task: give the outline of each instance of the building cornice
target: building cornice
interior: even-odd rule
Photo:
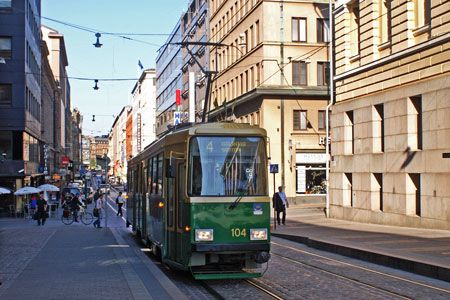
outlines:
[[[326,100],[329,99],[329,91],[328,86],[320,87],[316,86],[310,87],[297,87],[275,86],[265,86],[261,87],[258,87],[238,97],[227,103],[227,107],[235,106],[239,106],[245,103],[257,99],[255,98],[271,96],[278,97],[288,97],[284,100],[289,100],[291,98],[296,100],[300,99],[304,100],[313,99],[322,99]],[[214,117],[224,112],[224,106],[222,105],[217,108],[208,112],[209,117]]]

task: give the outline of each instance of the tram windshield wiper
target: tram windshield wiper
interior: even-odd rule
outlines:
[[[244,191],[243,191],[229,207],[228,209],[230,210],[234,210],[240,202],[244,195],[248,194],[249,188],[250,188],[251,180],[247,180]]]

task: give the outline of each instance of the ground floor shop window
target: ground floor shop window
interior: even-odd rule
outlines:
[[[326,194],[326,168],[325,164],[301,164],[296,167],[296,177],[297,186],[296,190],[297,194]]]

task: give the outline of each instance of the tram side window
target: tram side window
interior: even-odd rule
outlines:
[[[162,195],[163,176],[163,156],[164,155],[160,154],[158,156],[158,179],[157,184],[158,182],[158,195]]]
[[[156,156],[151,160],[153,161],[152,166],[153,164],[152,173],[152,192],[153,194],[157,194],[158,192],[157,186],[158,180],[157,174],[158,176],[157,167],[157,156]]]
[[[152,182],[153,184],[152,176],[153,162],[153,158],[150,158],[149,161],[149,170],[147,182],[148,189],[148,193],[151,194],[152,192]]]
[[[148,191],[147,187],[146,182],[145,182],[148,175],[148,167],[144,167],[143,170],[143,181],[142,179],[143,192],[144,194],[148,193]]]
[[[138,173],[135,169],[133,172],[133,187],[134,193],[137,193],[138,192],[137,188],[138,190],[137,181],[138,183],[137,177]]]

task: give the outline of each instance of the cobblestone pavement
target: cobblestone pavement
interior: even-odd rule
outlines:
[[[14,227],[9,229],[6,228],[6,223],[3,219],[0,223],[0,265],[2,266],[0,269],[0,281],[2,284],[0,287],[0,299],[2,294],[25,268],[28,264],[41,250],[50,238],[55,234],[56,230],[44,230],[43,227],[35,227],[35,226],[27,228]]]
[[[405,299],[450,299],[450,284],[446,282],[365,262],[310,248],[304,245],[276,238],[272,238],[272,255],[267,273],[261,278],[252,280],[266,287],[284,299]]]

